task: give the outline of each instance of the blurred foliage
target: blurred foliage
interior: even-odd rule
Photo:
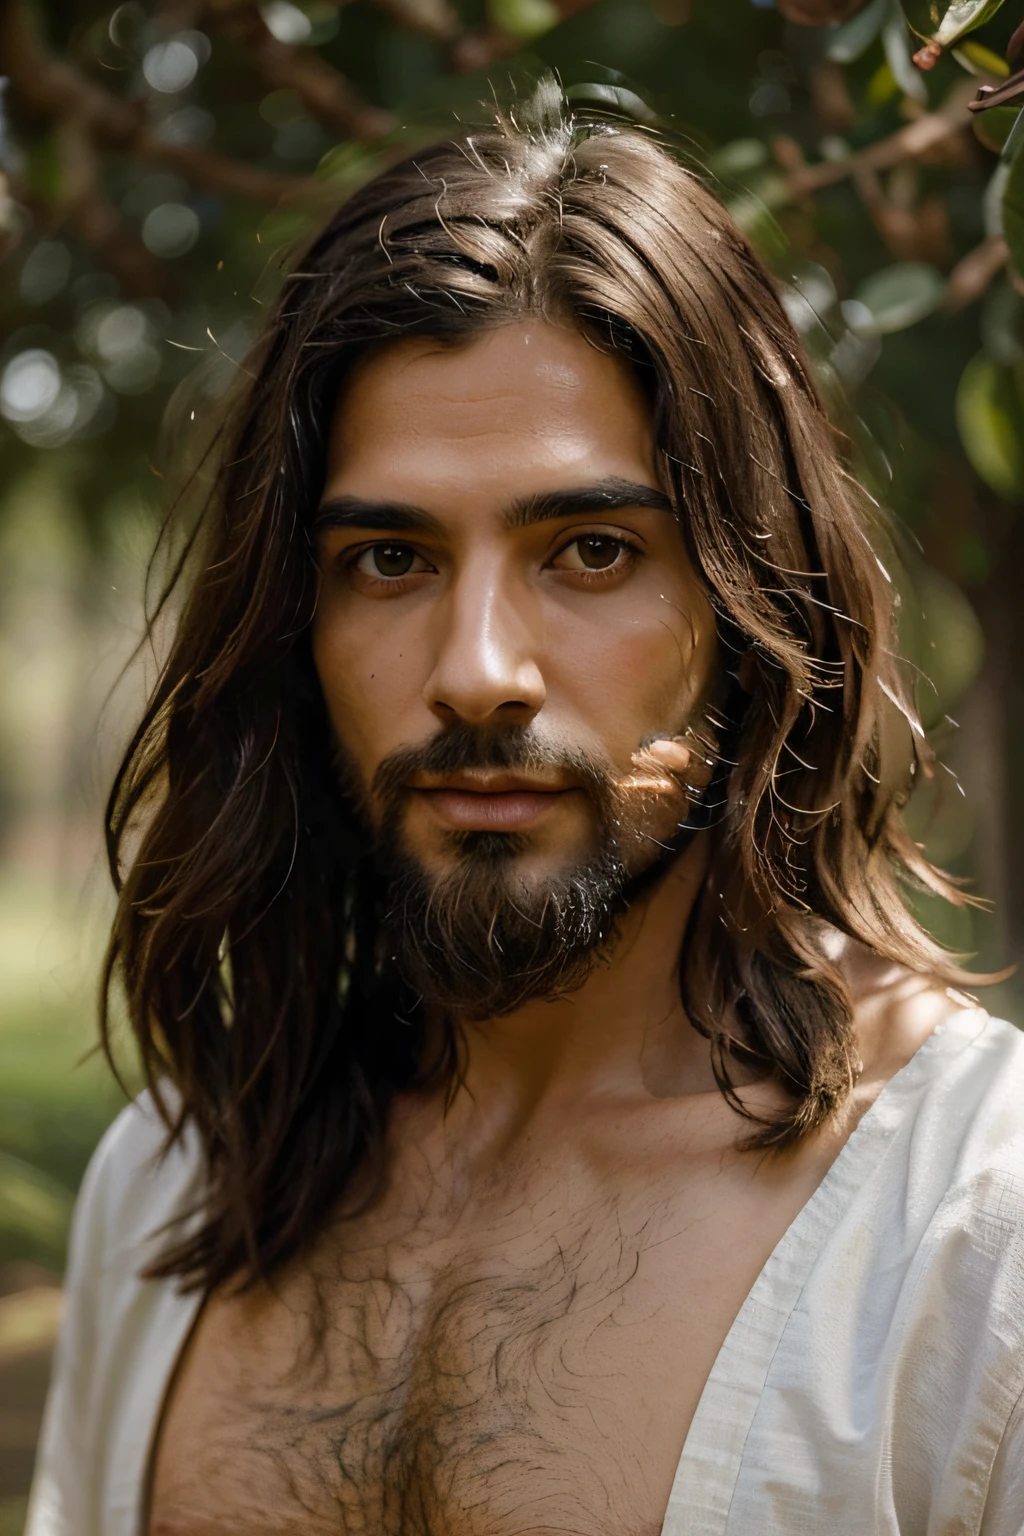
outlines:
[[[556,70],[570,100],[653,126],[711,181],[776,274],[784,302],[861,457],[869,488],[892,514],[903,577],[903,644],[920,671],[921,715],[943,751],[953,740],[949,712],[974,699],[975,738],[957,766],[969,796],[944,772],[915,795],[913,817],[934,856],[1013,908],[1024,830],[999,786],[1024,769],[1024,720],[1013,564],[1023,553],[1017,508],[1024,496],[1024,90],[1016,66],[1021,0],[777,0],[501,0],[1,0],[0,253],[0,450],[8,493],[0,498],[0,530],[42,461],[86,550],[83,582],[101,583],[139,509],[160,501],[159,424],[173,395],[182,424],[200,429],[243,356],[275,289],[286,248],[361,180],[545,69]],[[117,1102],[91,1070],[69,1075],[70,1016],[89,1018],[80,997],[74,1010],[6,1011],[0,1034],[4,1067],[0,1216],[16,1252],[58,1263],[69,1197],[93,1139]],[[928,911],[939,936],[971,950],[988,943],[968,914]],[[1001,961],[1014,932],[1005,918],[989,957]],[[0,770],[0,818],[18,811]]]
[[[88,1159],[102,1131],[125,1101],[103,1062],[90,1050],[96,963],[102,948],[102,934],[91,924],[84,928],[78,902],[55,903],[45,884],[14,880],[9,873],[0,884],[0,961],[4,995],[0,1023],[0,1261],[27,1260],[59,1273],[63,1267],[71,1204]]]
[[[0,210],[8,279],[0,288],[0,429],[12,473],[37,451],[74,447],[82,515],[102,534],[103,511],[122,484],[138,479],[169,396],[202,357],[209,366],[191,386],[199,397],[217,393],[242,355],[274,286],[281,250],[352,186],[532,69],[555,67],[570,98],[660,125],[690,158],[704,166],[787,288],[792,311],[823,371],[854,396],[865,389],[944,449],[954,416],[966,458],[984,485],[1005,500],[1024,494],[1015,447],[1022,406],[1016,340],[1024,250],[1024,158],[1004,149],[1021,107],[1017,100],[971,114],[966,104],[978,89],[1006,93],[1004,50],[1018,17],[998,0],[897,0],[780,5],[789,15],[850,16],[839,25],[802,26],[747,0],[574,0],[445,0],[265,0],[130,0],[116,7],[90,0],[8,0],[0,27],[0,67],[8,77],[0,153],[7,193]],[[911,61],[918,38],[938,55],[926,74]],[[984,327],[980,300],[988,291],[1004,322]]]
[[[18,1497],[10,1499],[0,1499],[0,1536],[22,1536],[28,1503],[27,1497]]]

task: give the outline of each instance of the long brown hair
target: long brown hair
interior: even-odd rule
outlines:
[[[188,560],[193,574],[167,663],[117,776],[108,807],[108,851],[120,897],[105,971],[104,1040],[111,983],[120,980],[150,1085],[175,1085],[163,1103],[172,1137],[194,1122],[208,1161],[208,1194],[198,1227],[169,1251],[158,1271],[204,1285],[267,1272],[297,1250],[362,1169],[380,1167],[389,1101],[423,1078],[424,1022],[379,957],[380,900],[364,836],[334,777],[332,743],[308,641],[317,580],[310,530],[324,476],[326,436],[346,374],[363,350],[416,331],[453,344],[526,315],[568,321],[630,357],[648,386],[665,478],[747,698],[738,748],[712,838],[710,870],[682,947],[679,984],[692,1023],[708,1037],[721,1088],[738,1106],[727,1065],[735,1045],[754,1055],[790,1095],[784,1114],[754,1124],[753,1143],[781,1149],[803,1137],[842,1104],[856,1075],[850,998],[826,944],[835,929],[916,972],[960,975],[907,911],[906,881],[964,900],[925,860],[900,821],[907,788],[926,757],[894,646],[894,596],[875,553],[871,503],[844,468],[804,357],[766,269],[703,182],[644,132],[571,113],[549,83],[528,107],[386,170],[342,205],[296,263],[248,367],[252,374],[223,438],[218,482]],[[437,1072],[458,1070],[453,1028]]]

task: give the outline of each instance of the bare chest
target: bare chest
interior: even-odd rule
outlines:
[[[690,1189],[683,1198],[597,1199],[576,1210],[559,1200],[481,1215],[439,1239],[415,1232],[395,1242],[349,1229],[343,1248],[283,1283],[277,1293],[210,1299],[200,1318],[169,1397],[154,1465],[149,1536],[244,1532],[251,1536],[548,1536],[658,1536],[678,1459],[708,1373],[756,1274],[810,1191],[799,1181],[770,1197],[753,1182],[730,1192]]]

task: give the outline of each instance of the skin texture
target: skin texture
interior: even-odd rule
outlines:
[[[328,1222],[316,1244],[267,1285],[208,1298],[168,1396],[153,1467],[150,1530],[154,1536],[336,1532],[397,1536],[656,1536],[678,1458],[708,1372],[756,1275],[872,1100],[952,1005],[944,995],[862,953],[844,953],[864,1069],[843,1117],[782,1158],[738,1150],[745,1125],[716,1089],[705,1043],[681,1013],[675,957],[707,856],[699,838],[625,917],[617,944],[576,992],[469,1025],[466,1082],[449,1105],[433,1093],[400,1098],[390,1122],[391,1178],[385,1198],[367,1212]],[[640,869],[686,808],[680,778],[694,768],[685,736],[718,659],[712,614],[672,517],[642,506],[509,528],[511,502],[611,479],[659,489],[646,403],[627,369],[564,327],[517,324],[452,352],[424,340],[404,341],[366,361],[339,405],[324,496],[418,507],[432,519],[427,529],[348,527],[324,531],[313,651],[328,707],[346,755],[365,787],[383,759],[455,722],[529,724],[545,739],[586,748],[643,796],[642,829],[628,855]],[[595,828],[587,798],[568,781],[505,785],[493,778],[418,785],[406,799],[401,834],[428,869],[445,872],[453,828],[515,826],[526,837],[515,878],[532,887],[589,854]],[[634,542],[638,555],[594,580],[581,573],[580,537]],[[375,571],[372,545],[384,542],[386,567],[410,571],[392,586]],[[775,1087],[749,1083],[750,1104],[777,1103]]]
[[[637,507],[602,515],[600,500],[592,510],[509,530],[505,522],[514,505],[547,493],[621,480],[660,491],[644,401],[626,368],[566,329],[525,325],[494,332],[470,347],[451,352],[428,340],[410,340],[371,357],[358,374],[336,426],[324,501],[349,497],[422,508],[435,525],[394,547],[417,552],[407,577],[381,579],[365,528],[327,530],[321,537],[322,586],[314,628],[314,657],[335,727],[364,784],[388,752],[426,739],[458,719],[480,727],[531,724],[540,735],[604,756],[623,778],[635,774],[634,753],[653,731],[681,731],[710,680],[717,653],[713,612],[689,563],[678,522],[666,511]],[[445,828],[488,824],[489,816],[530,815],[531,845],[517,869],[527,883],[586,853],[591,832],[585,798],[572,792],[530,805],[468,807],[455,795],[435,791],[412,799],[404,828],[408,845],[430,868],[446,857]],[[684,806],[672,795],[652,816],[651,835],[670,834]],[[587,569],[579,541],[590,536],[604,542],[594,553],[616,559],[608,569]],[[652,847],[631,850],[636,867],[649,861]]]

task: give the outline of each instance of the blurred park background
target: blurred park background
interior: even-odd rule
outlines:
[[[159,427],[170,403],[180,428],[202,427],[241,362],[291,243],[360,180],[549,67],[573,100],[650,124],[707,173],[770,265],[875,497],[893,518],[893,574],[902,592],[903,647],[917,670],[919,709],[944,766],[918,790],[909,815],[932,856],[991,906],[956,912],[919,898],[932,931],[983,969],[1015,962],[1024,946],[1024,624],[1024,280],[1024,162],[1013,131],[1024,90],[1005,83],[1024,0],[777,0],[211,0],[0,0],[0,744],[0,1535],[20,1529],[73,1195],[93,1145],[122,1100],[92,1050],[97,970],[110,899],[100,857],[101,801],[145,679],[145,656],[119,680],[143,629],[145,566],[175,454]],[[990,1007],[1023,1018],[1021,986],[1012,979],[990,993]],[[986,85],[1008,100],[972,116],[967,104]],[[911,55],[939,30],[934,68],[916,68]]]

